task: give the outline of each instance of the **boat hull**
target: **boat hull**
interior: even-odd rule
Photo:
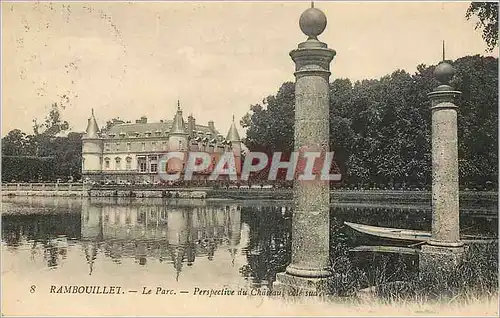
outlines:
[[[430,231],[415,230],[407,229],[401,229],[384,227],[380,227],[368,225],[349,222],[343,222],[348,226],[353,229],[361,233],[383,238],[402,241],[410,241],[425,242],[430,240],[432,236]],[[487,238],[483,239],[462,239],[461,241],[465,243],[491,243],[498,242],[498,239],[494,238]]]

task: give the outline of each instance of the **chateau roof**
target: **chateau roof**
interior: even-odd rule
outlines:
[[[164,137],[171,129],[173,122],[172,120],[166,120],[168,121],[153,123],[129,123],[119,124],[112,127],[108,130],[108,135],[114,133],[117,137],[122,132],[130,136],[134,135],[136,132],[139,133],[139,137],[148,137],[144,134],[147,132],[153,132],[160,131]],[[196,124],[195,131],[210,132],[210,128],[208,126]],[[186,131],[189,131],[186,122],[184,125]],[[155,137],[155,133],[151,133],[150,137]]]
[[[99,136],[99,130],[98,125],[95,118],[94,114],[94,110],[92,109],[91,117],[88,119],[88,123],[84,137],[89,138],[98,138]]]
[[[175,134],[173,133],[179,134],[183,134],[187,131],[185,122],[184,121],[182,115],[182,111],[180,108],[180,104],[178,100],[178,109],[176,114],[173,120],[173,123],[170,130],[170,133]]]
[[[240,141],[240,137],[236,127],[235,124],[234,117],[233,115],[233,120],[229,130],[228,134],[226,138],[229,141]]]

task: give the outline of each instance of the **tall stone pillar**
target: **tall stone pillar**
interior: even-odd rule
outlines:
[[[337,52],[328,48],[326,44],[318,41],[317,36],[323,32],[327,23],[326,15],[317,8],[311,7],[301,14],[299,24],[302,31],[309,38],[304,42],[299,44],[297,49],[293,50],[290,55],[296,66],[295,103],[295,151],[301,153],[308,151],[315,151],[325,153],[329,151],[329,89],[330,63]],[[315,180],[308,181],[296,179],[294,185],[294,208],[292,222],[292,257],[290,265],[286,268],[286,272],[277,274],[276,286],[294,291],[309,290],[321,292],[325,290],[328,279],[332,274],[330,270],[329,249],[330,242],[329,215],[329,182],[316,176]]]
[[[450,269],[456,265],[463,252],[463,244],[460,240],[459,231],[459,194],[457,116],[457,107],[453,102],[454,98],[462,93],[455,90],[449,84],[454,75],[454,70],[451,65],[443,61],[435,68],[434,75],[441,85],[428,95],[431,101],[432,121],[432,237],[428,244],[422,246],[422,253],[420,259],[421,275],[429,271],[434,272],[440,269]]]

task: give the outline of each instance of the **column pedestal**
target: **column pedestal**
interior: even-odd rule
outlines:
[[[330,277],[318,278],[308,278],[297,276],[291,275],[285,272],[286,273],[278,273],[276,282],[273,285],[273,290],[281,291],[283,295],[292,297],[297,296],[324,296],[328,294],[328,286]]]
[[[427,244],[422,246],[421,250],[421,254],[419,258],[419,275],[423,278],[431,275],[440,277],[441,276],[451,272],[455,268],[459,265],[465,251],[464,246],[443,246]]]

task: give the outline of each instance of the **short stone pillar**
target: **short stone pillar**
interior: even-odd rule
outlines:
[[[289,295],[303,295],[308,292],[319,293],[325,292],[328,280],[331,276],[329,253],[330,246],[329,207],[329,181],[317,177],[313,181],[295,180],[293,201],[294,207],[292,221],[292,259],[285,273],[279,273],[274,288],[279,288]],[[330,63],[337,52],[328,48],[326,44],[318,41],[317,36],[323,32],[326,27],[327,21],[325,14],[312,6],[302,14],[299,21],[300,28],[309,38],[301,44],[289,54],[296,65],[295,104],[295,151],[301,153],[305,151],[315,151],[325,153],[329,151],[329,89]]]
[[[439,270],[449,270],[456,266],[463,253],[463,244],[460,240],[459,207],[458,143],[457,130],[457,107],[453,102],[454,98],[462,93],[454,90],[449,84],[454,74],[454,70],[451,65],[443,61],[436,68],[434,72],[435,78],[442,84],[428,95],[432,103],[431,109],[432,113],[432,238],[427,244],[422,246],[422,252],[419,264],[421,276],[430,272],[435,273]]]

